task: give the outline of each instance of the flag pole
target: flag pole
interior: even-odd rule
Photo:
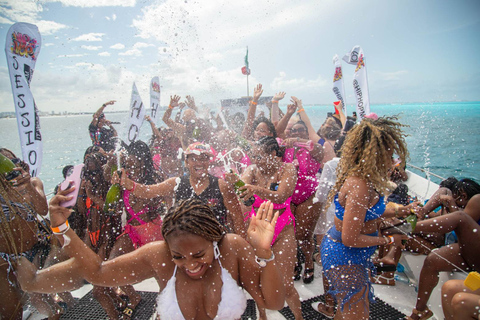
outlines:
[[[247,96],[249,99],[249,83],[248,79],[249,75],[249,68],[248,64],[246,65],[247,69]],[[247,63],[248,61],[248,45],[247,47]]]

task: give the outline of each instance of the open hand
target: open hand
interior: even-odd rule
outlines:
[[[180,96],[176,95],[169,97],[171,98],[170,103],[170,107],[174,108],[178,106],[179,105],[179,101],[181,98]]]
[[[286,93],[284,92],[279,92],[277,93],[276,93],[272,99],[272,102],[277,102],[281,100],[285,97]]]
[[[257,253],[261,251],[266,251],[270,250],[272,239],[273,241],[274,232],[279,213],[278,211],[273,214],[273,204],[269,201],[261,204],[256,213],[257,214],[252,216],[247,232],[248,240]]]
[[[259,84],[255,87],[253,97],[253,101],[257,102],[258,100],[261,96],[263,92],[262,85],[263,84]]]
[[[289,115],[293,115],[296,111],[297,109],[297,105],[295,104],[289,104],[287,107],[287,114]]]
[[[109,101],[103,104],[106,106],[109,105],[113,105],[116,101],[117,100],[112,100],[110,101]]]

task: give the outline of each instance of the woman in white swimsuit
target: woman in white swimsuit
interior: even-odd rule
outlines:
[[[80,240],[66,225],[70,210],[60,206],[61,202],[69,200],[68,194],[73,188],[58,193],[50,202],[50,211],[52,226],[56,226],[56,236],[64,245],[65,250],[73,259],[36,273],[24,259],[19,265],[18,271],[20,284],[31,289],[53,287],[64,291],[68,285],[80,275],[92,284],[106,286],[120,286],[136,283],[155,276],[160,288],[157,311],[161,319],[240,319],[246,307],[245,289],[253,298],[259,307],[277,310],[283,308],[285,300],[285,291],[282,277],[276,264],[271,245],[278,213],[273,214],[273,205],[269,202],[262,204],[257,213],[252,219],[247,233],[249,242],[234,234],[226,234],[223,226],[219,223],[210,207],[195,199],[183,200],[169,210],[163,221],[162,232],[165,241],[152,242],[132,252],[104,262]]]

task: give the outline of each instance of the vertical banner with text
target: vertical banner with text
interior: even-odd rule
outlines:
[[[350,64],[356,65],[356,69],[354,75],[353,86],[357,102],[356,110],[360,119],[363,119],[366,115],[370,114],[369,98],[368,87],[367,74],[364,55],[363,51],[361,47],[357,45],[350,51],[352,52],[346,54],[343,58],[344,61]]]
[[[151,78],[150,91],[150,103],[151,111],[150,116],[153,122],[153,123],[157,124],[158,114],[158,110],[160,103],[160,89],[159,78],[158,76]]]
[[[38,176],[42,161],[42,140],[38,112],[33,96],[30,90],[30,83],[33,76],[36,61],[40,52],[41,46],[41,36],[36,25],[25,23],[16,23],[10,27],[7,33],[5,49],[7,60],[13,95],[23,159],[29,165],[31,176]]]
[[[342,67],[341,62],[337,54],[333,58],[333,62],[335,67],[335,71],[333,81],[333,87],[332,89],[337,99],[341,101],[343,106],[342,110],[345,116],[347,116],[346,103],[345,98],[344,79],[343,81]]]
[[[144,121],[145,113],[146,113],[146,109],[143,104],[135,83],[133,83],[131,101],[128,117],[129,117],[128,121],[127,132],[127,139],[130,143],[136,140],[139,135],[140,129]]]

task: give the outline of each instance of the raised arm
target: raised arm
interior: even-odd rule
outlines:
[[[186,98],[185,102],[188,107],[192,109],[196,112],[198,113],[198,109],[195,103],[195,101],[193,97],[189,95],[187,95]]]
[[[167,126],[172,129],[177,136],[177,137],[181,137],[185,132],[185,126],[178,123],[174,121],[170,118],[172,113],[173,109],[179,105],[180,96],[174,95],[173,97],[171,96],[170,104],[166,110],[162,119]]]
[[[291,118],[294,114],[297,109],[297,108],[296,104],[289,104],[287,107],[287,112],[281,119],[276,126],[275,130],[276,128],[277,135],[281,137],[285,137],[284,132]]]
[[[262,94],[263,93],[262,84],[259,84],[255,87],[254,92],[253,98],[249,103],[249,107],[247,115],[247,119],[244,127],[242,132],[242,136],[247,139],[250,140],[252,139],[251,135],[252,135],[252,127],[255,117],[258,101]]]
[[[43,216],[46,216],[48,212],[48,206],[46,197],[44,191],[43,183],[39,178],[35,177],[31,177],[29,172],[24,170],[20,165],[13,170],[20,171],[20,175],[12,181],[14,187],[22,196],[26,201],[32,205],[35,212]]]
[[[271,109],[271,119],[272,123],[278,122],[280,120],[280,116],[279,101],[283,99],[286,93],[284,92],[277,92],[272,99],[271,104],[272,104]]]
[[[313,127],[308,116],[305,111],[302,104],[302,100],[299,99],[295,97],[292,97],[292,101],[297,105],[298,111],[299,114],[302,121],[306,124],[308,131],[309,135],[309,139],[315,142],[318,142],[321,138],[316,132],[316,131]]]
[[[99,119],[101,115],[104,111],[104,110],[108,105],[112,105],[117,101],[113,100],[112,100],[105,103],[94,113],[93,118],[91,123],[95,126],[99,125],[98,124]]]
[[[153,135],[157,138],[155,139],[162,140],[163,138],[160,132],[153,121],[149,115],[146,115],[145,118],[146,122],[147,120],[151,126],[151,128]]]

